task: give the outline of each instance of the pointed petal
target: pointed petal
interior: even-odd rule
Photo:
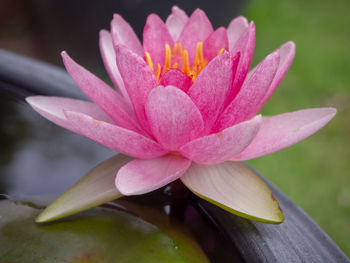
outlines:
[[[168,44],[172,49],[174,42],[168,31],[166,26],[160,17],[155,14],[152,14],[148,16],[144,29],[143,34],[143,43],[144,51],[150,53],[152,61],[154,65],[160,64],[162,68],[164,64],[165,52],[165,45]]]
[[[38,112],[41,116],[64,128],[72,131],[77,132],[70,122],[66,118],[64,114],[64,110],[80,112],[90,116],[98,120],[110,123],[114,123],[112,119],[95,104],[94,103],[85,101],[68,98],[55,97],[41,96],[32,96],[25,99],[31,107]]]
[[[168,29],[168,30],[174,41],[177,41],[185,25],[188,20],[188,16],[187,15],[183,10],[176,6],[173,6],[172,8],[172,12],[168,17],[165,23]]]
[[[180,148],[180,153],[189,159],[197,163],[206,164],[217,164],[226,161],[243,150],[249,145],[256,135],[259,129],[261,121],[261,115],[254,117],[253,119],[228,128],[218,133],[208,135],[191,141]]]
[[[232,71],[233,63],[228,52],[227,52],[214,58],[199,74],[191,88],[189,89],[188,94],[200,111],[202,115],[205,127],[204,129],[205,133],[210,131],[220,112],[222,112],[228,91],[231,87],[232,81]]]
[[[116,174],[121,167],[132,159],[121,154],[119,154],[101,163],[85,175],[76,183],[65,192],[49,206],[37,217],[36,222],[39,223],[49,222],[55,220],[78,213],[116,199],[121,197],[122,195],[116,188],[114,182]]]
[[[284,222],[284,216],[282,211],[268,186],[250,169],[242,163],[226,162],[217,165],[207,166],[206,165],[192,164],[191,166],[181,178],[182,182],[193,192],[200,197],[236,215],[252,220],[274,224]]]
[[[152,158],[164,155],[166,152],[158,143],[138,133],[101,121],[95,119],[87,115],[80,113],[70,111],[66,111],[65,114],[67,119],[78,133],[95,141],[118,152],[124,153],[124,154],[138,158]]]
[[[248,28],[237,41],[235,45],[231,51],[231,54],[235,54],[239,52],[240,54],[240,59],[236,73],[232,88],[229,95],[228,94],[227,104],[229,104],[239,91],[247,75],[252,59],[254,51],[255,43],[255,26],[253,22],[251,22]]]
[[[233,125],[249,119],[256,114],[257,108],[267,91],[276,73],[279,63],[279,55],[278,50],[269,55],[256,67],[254,71],[251,75],[249,79],[244,83],[242,88],[238,94],[230,104],[224,111],[221,115],[215,127],[215,131],[219,131],[225,128],[229,127]]]
[[[178,40],[182,45],[184,49],[188,50],[190,64],[193,62],[195,54],[196,44],[199,42],[204,42],[207,38],[213,31],[213,28],[208,18],[205,13],[200,9],[196,9],[192,14],[184,27]]]
[[[131,26],[118,14],[114,14],[113,20],[111,22],[111,33],[113,41],[114,46],[121,45],[128,47],[130,50],[142,57],[143,57],[143,52],[144,54],[143,48],[137,36]]]
[[[252,159],[269,154],[290,146],[302,140],[316,132],[329,122],[334,116],[337,110],[333,108],[315,108],[313,109],[306,109],[274,116],[263,120],[261,127],[257,135],[249,146],[244,151],[237,155],[231,159],[236,161]]]
[[[121,77],[119,70],[116,64],[116,57],[112,41],[111,35],[108,31],[104,30],[100,30],[100,35],[99,42],[100,50],[105,67],[112,81],[115,86],[119,91],[127,102],[131,105],[131,102],[125,88],[123,80]]]
[[[147,160],[133,160],[122,167],[117,174],[115,184],[118,190],[125,195],[135,195],[147,193],[157,189],[179,178],[187,170],[191,163],[191,161],[180,156],[169,155]]]
[[[241,16],[239,16],[231,21],[227,29],[227,32],[229,44],[229,50],[233,50],[232,49],[235,45],[237,41],[248,28],[248,21],[245,17]]]
[[[116,49],[117,64],[120,71],[122,77],[125,81],[125,87],[133,104],[134,110],[139,122],[146,131],[149,131],[149,126],[145,114],[145,104],[147,100],[149,93],[154,87],[158,86],[158,82],[150,68],[142,58],[128,49],[127,47],[121,46],[117,46]]]
[[[278,86],[281,82],[288,70],[294,58],[295,54],[295,45],[293,42],[289,41],[283,45],[279,48],[280,57],[280,61],[278,69],[274,78],[267,92],[264,97],[259,106],[260,109],[274,92]]]
[[[229,50],[228,43],[228,38],[226,30],[224,27],[220,27],[210,34],[208,38],[204,41],[203,47],[204,57],[209,61],[216,57],[223,47],[226,51]]]
[[[146,106],[146,112],[151,129],[153,134],[159,143],[169,150],[177,150],[182,145],[198,136],[202,132],[203,126],[203,122],[202,117],[198,109],[188,95],[176,87],[170,86],[164,87],[160,86],[160,87],[153,89],[150,94]]]
[[[187,92],[191,85],[193,84],[192,79],[185,74],[181,71],[177,69],[170,69],[162,76],[160,84],[163,86],[174,86],[184,91],[185,92]]]
[[[65,51],[61,53],[65,67],[72,78],[77,85],[82,91],[114,120],[116,124],[122,127],[132,130],[136,131],[140,131],[139,125],[134,118],[134,115],[131,108],[119,94],[107,85],[107,84],[71,59]]]

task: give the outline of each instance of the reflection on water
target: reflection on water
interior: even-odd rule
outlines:
[[[1,148],[0,167],[0,193],[11,194],[56,194],[61,193],[97,164],[107,158],[114,154],[114,152],[87,139],[59,127],[44,119],[31,109],[27,104],[15,100],[1,94],[0,101],[1,109],[0,111],[1,131],[0,150]]]

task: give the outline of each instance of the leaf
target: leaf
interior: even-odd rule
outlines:
[[[36,219],[37,224],[47,222],[78,213],[116,199],[123,195],[116,189],[114,181],[117,171],[125,164],[132,159],[121,154],[119,154],[101,163],[84,176],[76,183],[65,192],[41,213]]]
[[[137,199],[132,200],[134,201],[128,201],[126,196],[126,198],[119,199],[109,203],[109,207],[115,207],[123,211],[127,211],[128,213],[138,217],[154,225],[167,234],[173,240],[175,244],[179,249],[179,253],[183,255],[186,258],[193,258],[194,252],[201,257],[199,261],[189,261],[192,263],[198,262],[203,263],[209,263],[209,260],[205,259],[204,253],[201,249],[199,244],[195,242],[193,237],[188,230],[189,229],[187,224],[184,226],[184,222],[176,220],[179,218],[170,216],[163,212],[164,207],[158,208],[152,207],[159,205],[155,200],[151,201],[152,199],[147,200],[152,202],[153,206],[149,206],[150,203],[146,204],[141,204],[136,201]],[[158,200],[162,200],[163,196],[158,193],[157,196]],[[198,224],[197,220],[194,221]],[[145,198],[150,198],[149,197],[142,197]],[[161,192],[163,195],[165,193]],[[184,232],[184,227],[186,229]]]
[[[267,223],[277,224],[284,221],[284,216],[282,211],[268,186],[249,168],[242,163],[236,162],[226,162],[216,165],[207,166],[193,163],[191,166],[181,178],[182,182],[193,192],[200,197],[236,215],[252,220]]]
[[[38,197],[36,200],[24,203],[18,201],[8,200],[0,200],[0,256],[1,262],[48,262],[52,263],[65,262],[99,262],[110,263],[137,262],[141,263],[156,262],[182,263],[189,262],[200,263],[209,261],[203,252],[183,227],[174,229],[177,233],[176,239],[160,228],[143,220],[138,217],[119,210],[107,208],[94,208],[82,214],[76,215],[73,220],[64,220],[50,224],[40,225],[34,224],[34,219],[38,214],[40,210],[36,208]],[[152,211],[153,216],[157,217],[157,212]]]

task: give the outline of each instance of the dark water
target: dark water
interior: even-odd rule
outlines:
[[[0,93],[0,103],[1,107],[0,116],[1,129],[0,130],[0,145],[1,149],[0,162],[0,192],[4,194],[14,195],[15,194],[57,194],[61,193],[97,164],[102,161],[113,155],[114,152],[101,146],[94,142],[72,133],[51,123],[40,116],[35,112],[25,103]]]

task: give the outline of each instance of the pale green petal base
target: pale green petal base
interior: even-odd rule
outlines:
[[[277,224],[283,222],[284,216],[282,211],[268,186],[249,168],[242,163],[234,162],[226,162],[216,165],[206,165],[192,164],[191,166],[181,178],[182,182],[193,192],[200,197],[234,214],[248,219],[266,223]],[[132,158],[119,154],[100,164],[83,177],[49,206],[37,217],[36,222],[41,223],[48,222],[81,212],[121,197],[123,195],[116,189],[114,181],[117,171]]]
[[[132,159],[121,154],[119,154],[101,163],[84,176],[43,211],[36,219],[36,223],[45,223],[78,213],[116,199],[121,197],[123,195],[115,188],[115,177],[118,170],[126,163]]]
[[[278,224],[284,222],[284,215],[277,201],[269,188],[252,170],[242,163],[236,162],[227,162],[216,165],[207,165],[193,164],[181,178],[182,182],[194,193],[200,197],[232,213],[244,218],[265,223]]]

